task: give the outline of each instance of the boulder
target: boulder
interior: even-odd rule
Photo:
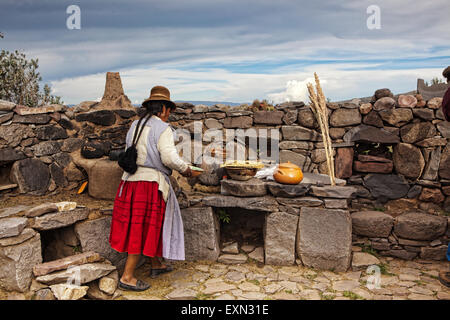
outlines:
[[[336,110],[331,114],[330,119],[330,125],[334,127],[343,127],[357,125],[361,123],[361,115],[358,109],[353,109],[341,108]]]
[[[220,231],[218,217],[214,213],[211,207],[192,207],[192,208],[181,209],[184,230],[185,248],[185,255],[187,260],[209,260],[216,261],[218,258],[220,253],[219,236]]]
[[[419,197],[419,200],[427,202],[440,203],[442,203],[445,199],[445,198],[440,189],[436,188],[428,188],[424,187]]]
[[[398,99],[398,103],[399,107],[405,107],[412,108],[416,107],[418,100],[417,102],[417,98],[412,95],[399,95]]]
[[[367,253],[361,252],[355,252],[353,253],[352,262],[352,270],[354,271],[363,270],[365,271],[369,266],[374,265],[379,265],[380,263],[379,259],[372,255]]]
[[[291,125],[295,123],[297,119],[298,115],[298,110],[294,110],[296,109],[292,110],[286,110],[282,119],[284,124],[289,125]]]
[[[384,97],[388,97],[393,98],[393,94],[390,89],[386,88],[382,88],[375,91],[373,98],[372,96],[372,101],[374,101],[374,102]]]
[[[297,197],[305,195],[309,190],[310,186],[309,184],[299,183],[301,184],[293,185],[288,185],[275,182],[270,181],[265,183],[268,189],[273,196],[280,197]]]
[[[61,147],[61,151],[70,153],[80,149],[83,145],[83,140],[78,138],[67,138],[69,139],[65,139],[62,146]]]
[[[447,218],[440,216],[417,212],[412,212],[408,213],[405,213],[397,217],[394,226],[394,231],[397,236],[408,239],[417,240],[433,240],[444,234],[447,228]]]
[[[13,123],[32,124],[46,124],[51,121],[51,117],[47,114],[43,114],[27,115],[23,116],[16,114],[13,117]]]
[[[55,140],[64,139],[68,138],[68,136],[65,129],[55,125],[48,125],[44,126],[36,127],[35,131],[37,138],[41,140]]]
[[[381,119],[391,125],[396,126],[400,126],[405,124],[413,119],[413,115],[411,109],[407,108],[403,108],[405,109],[393,109],[383,110],[379,112]]]
[[[116,117],[113,111],[109,110],[100,110],[98,111],[94,111],[85,113],[81,113],[76,115],[75,120],[78,122],[82,122],[86,121],[99,125],[105,126],[109,126],[113,125],[116,121]]]
[[[373,108],[372,104],[370,103],[364,103],[359,106],[360,113],[364,115],[365,115],[371,112]]]
[[[440,177],[443,179],[450,179],[450,144],[449,142],[445,148],[444,147],[440,161],[439,168],[438,172]]]
[[[35,145],[31,148],[33,151],[35,156],[40,156],[38,157],[52,155],[60,152],[61,150],[61,142],[55,141],[45,141]]]
[[[64,211],[53,213],[48,213],[44,215],[34,218],[34,221],[31,228],[42,231],[43,230],[50,230],[65,227],[73,224],[79,221],[87,219],[89,214],[89,208],[78,208],[73,210],[68,211]]]
[[[351,177],[353,173],[352,170],[353,161],[354,153],[354,148],[337,148],[337,150],[335,160],[335,174],[337,178],[345,179]]]
[[[361,212],[356,212],[351,215],[353,232],[354,234],[368,237],[377,238],[385,238],[389,236],[393,227],[394,222],[394,218],[392,216],[382,212],[376,211],[359,211]]]
[[[26,218],[16,217],[12,217],[8,218],[0,219],[0,239],[4,238],[13,237],[14,237],[22,233],[22,232],[25,228],[27,226],[28,222]]]
[[[283,140],[285,141],[281,141],[280,140],[279,147],[281,150],[290,149],[299,149],[310,150],[314,148],[314,143],[305,141],[291,141]]]
[[[266,216],[264,231],[265,263],[275,265],[293,265],[295,261],[295,243],[298,221],[298,216],[282,212],[274,212]]]
[[[393,109],[396,105],[396,102],[393,98],[389,97],[382,97],[375,102],[373,106],[373,110],[377,111]]]
[[[100,158],[106,155],[108,155],[111,149],[111,144],[108,142],[97,142],[89,141],[85,143],[84,144],[81,149],[81,154],[84,158],[89,159],[95,159]]]
[[[26,157],[22,152],[14,150],[15,149],[9,148],[3,148],[5,149],[0,149],[0,165],[3,165],[11,163],[16,161],[19,160],[25,159]]]
[[[375,143],[394,144],[400,141],[399,137],[383,129],[380,129],[375,127],[369,126],[363,124],[349,130],[344,136],[343,139],[346,142],[364,142]]]
[[[3,218],[9,217],[24,212],[30,208],[30,206],[24,205],[19,205],[12,207],[8,207],[1,209],[0,210],[0,219]]]
[[[352,198],[356,192],[356,188],[348,186],[325,186],[321,187],[317,186],[311,186],[310,192],[309,193],[317,197],[323,197],[334,198],[345,199]]]
[[[365,187],[369,189],[373,197],[381,199],[397,199],[402,198],[406,196],[409,190],[409,185],[406,180],[402,177],[398,175],[390,174],[375,174],[367,174],[363,179],[363,183]]]
[[[123,267],[126,259],[127,253],[120,253],[111,248],[109,241],[111,220],[111,216],[108,216],[97,219],[79,222],[75,226],[75,233],[80,241],[82,250],[83,252],[92,251],[99,253],[103,257],[111,261],[119,270]]]
[[[434,137],[436,133],[436,128],[432,123],[428,122],[417,122],[419,123],[414,123],[403,126],[400,130],[400,135],[403,142],[408,143],[414,143],[425,139]]]
[[[336,209],[330,209],[312,208],[302,207],[300,214],[296,242],[297,254],[306,267],[312,267],[321,270],[332,270],[338,272],[344,272],[349,268],[351,259],[352,235],[352,224],[350,215],[348,211]]]
[[[425,165],[425,161],[421,152],[420,149],[410,144],[404,143],[398,143],[394,148],[393,159],[395,168],[397,173],[405,176],[412,179],[416,179],[420,177],[424,169]]]
[[[246,181],[240,181],[229,179],[221,180],[221,193],[225,195],[229,195],[241,197],[263,196],[267,194],[267,189],[265,183],[261,179],[253,178]]]
[[[253,124],[253,120],[252,117],[248,116],[238,116],[236,117],[228,117],[224,119],[224,123],[223,124],[224,128],[251,128]]]
[[[70,266],[67,270],[59,271],[37,277],[35,281],[48,285],[63,283],[67,283],[71,282],[77,284],[85,284],[100,278],[110,273],[111,271],[116,270],[116,267],[108,263],[89,263],[85,264],[79,265],[74,265]]]
[[[48,167],[41,161],[37,159],[23,159],[15,162],[11,168],[10,179],[19,186],[19,192],[24,193],[31,193],[40,195],[46,193],[50,180],[50,171]]]
[[[438,176],[438,172],[440,163],[441,153],[441,148],[440,146],[436,148],[435,148],[431,151],[427,160],[423,175],[422,174],[422,179],[427,180],[437,180]]]
[[[11,237],[1,238],[0,241],[0,247],[4,247],[17,245],[22,243],[30,239],[35,236],[36,232],[33,229],[29,228],[25,228],[19,235]]]
[[[366,115],[363,119],[363,123],[367,125],[376,127],[381,128],[383,127],[383,122],[379,114],[375,111],[372,111]]]
[[[436,126],[438,130],[444,138],[449,139],[450,137],[450,122],[444,121],[440,122],[439,122]]]
[[[287,150],[283,150],[279,151],[280,163],[290,162],[298,166],[302,169],[303,169],[309,158],[308,158],[304,155],[293,151]]]
[[[433,109],[439,109],[443,106],[442,105],[443,98],[439,97],[435,97],[429,100],[428,100],[427,104],[428,108]]]
[[[67,185],[68,183],[63,170],[57,163],[51,163],[49,167],[51,175],[51,176],[57,187],[63,187]]]
[[[89,251],[84,253],[73,255],[60,259],[47,262],[40,264],[34,266],[33,270],[33,274],[37,277],[49,274],[55,271],[65,270],[72,266],[82,265],[82,264],[98,262],[104,260],[97,252]]]
[[[420,258],[424,259],[425,260],[431,260],[442,261],[447,260],[446,256],[448,248],[448,245],[440,245],[442,246],[430,247],[421,247],[420,252]]]
[[[253,122],[254,121],[255,124],[278,125],[279,125],[283,123],[282,119],[284,115],[284,111],[257,111],[253,113],[254,118]]]
[[[105,293],[109,295],[113,295],[117,288],[119,280],[119,275],[117,271],[117,269],[106,276],[103,277],[98,280],[98,285],[100,290]]]
[[[32,280],[32,270],[34,266],[42,262],[41,245],[40,234],[35,234],[33,237],[26,241],[16,245],[0,247],[0,288],[1,286],[4,290],[26,292],[29,288]]]
[[[50,288],[55,297],[59,300],[78,300],[85,296],[86,295],[89,288],[89,286],[80,286],[69,284],[68,284],[62,283],[64,284],[59,284],[50,286]]]
[[[283,140],[298,140],[317,141],[321,141],[322,139],[321,134],[320,134],[316,131],[310,130],[310,129],[298,126],[282,126],[281,128],[282,132]]]
[[[20,144],[23,139],[34,138],[35,134],[31,126],[15,124],[8,125],[0,125],[0,147],[3,140],[6,141],[6,146],[11,148],[15,148]]]
[[[434,114],[433,110],[429,109],[419,108],[421,109],[413,109],[413,115],[426,121],[430,121],[434,119]]]
[[[3,100],[0,100],[0,111],[10,111],[14,109],[16,105],[15,103]]]
[[[382,255],[384,255],[393,257],[405,260],[412,260],[417,257],[418,253],[417,252],[413,252],[402,249],[392,249],[394,250],[382,251],[379,253]]]
[[[310,109],[311,108],[307,108],[299,110],[298,111],[298,118],[297,120],[300,125],[307,128],[314,129],[319,127],[319,125],[313,113]]]

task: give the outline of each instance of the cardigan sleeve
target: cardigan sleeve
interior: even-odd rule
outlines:
[[[157,147],[160,154],[162,163],[166,166],[172,169],[180,172],[184,172],[188,168],[188,164],[179,156],[175,146],[173,132],[169,126],[160,136]]]

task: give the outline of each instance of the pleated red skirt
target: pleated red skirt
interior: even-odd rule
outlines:
[[[158,189],[158,183],[147,181],[122,181],[119,186],[114,203],[109,241],[112,248],[117,251],[132,254],[142,254],[151,257],[162,257],[162,227],[164,219],[166,204],[161,193]],[[121,195],[119,190],[123,187]]]

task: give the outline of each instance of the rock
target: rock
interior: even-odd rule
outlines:
[[[132,110],[120,109],[116,110],[113,111],[121,117],[121,118],[128,119],[137,115],[136,111]]]
[[[383,128],[383,122],[381,118],[378,113],[379,112],[373,111],[372,111],[364,117],[363,122],[365,124],[370,126],[374,126],[379,128]]]
[[[104,260],[98,253],[91,251],[87,252],[70,256],[60,259],[36,265],[33,268],[33,274],[37,277],[41,276],[46,275],[55,271],[65,270],[72,266],[82,265],[82,264],[98,262]]]
[[[394,257],[405,260],[412,260],[417,257],[417,252],[412,252],[405,250],[390,250],[388,251],[381,251],[380,254],[389,256]]]
[[[222,252],[228,254],[238,254],[239,252],[238,243],[236,242],[231,242],[233,243],[225,244],[221,251]]]
[[[0,219],[0,239],[4,238],[13,237],[14,237],[20,234],[24,230],[27,225],[28,222],[26,218],[10,217],[12,218],[8,218]]]
[[[43,140],[55,140],[64,139],[68,138],[68,136],[65,129],[62,128],[58,126],[52,125],[45,125],[47,126],[42,126],[35,129],[35,132],[38,139]]]
[[[402,107],[415,108],[417,104],[417,98],[412,95],[399,95],[398,99],[398,103],[399,107]]]
[[[211,196],[203,197],[202,201],[205,206],[217,207],[222,208],[226,207],[233,208],[233,207],[244,208],[248,210],[262,211],[267,212],[273,212],[278,211],[278,203],[274,198],[266,196],[262,197],[249,197],[243,198],[239,197],[218,195]]]
[[[50,174],[49,169],[44,163],[39,160],[35,159],[23,159],[15,162],[11,169],[11,180],[19,186],[19,192],[23,193],[27,193],[44,194],[47,190],[50,178]]]
[[[353,197],[354,193],[357,191],[356,188],[348,186],[327,186],[321,187],[315,186],[311,186],[310,193],[312,195],[319,197],[325,197],[343,199],[347,199]]]
[[[113,125],[116,121],[116,117],[113,111],[107,110],[98,110],[100,111],[95,111],[84,113],[77,114],[74,119],[78,122],[83,122],[87,121],[95,124],[105,126],[109,126]]]
[[[423,175],[422,174],[422,179],[429,180],[437,180],[440,161],[441,155],[441,147],[438,147],[433,149],[429,155],[426,160],[426,164]]]
[[[421,141],[414,143],[418,146],[423,147],[434,147],[443,146],[445,147],[447,143],[447,140],[444,138],[438,137],[434,137],[432,138],[428,138]]]
[[[337,148],[337,152],[335,160],[335,174],[337,178],[348,178],[352,176],[352,168],[354,153],[354,149],[352,148]]]
[[[197,292],[191,289],[181,288],[180,289],[176,289],[168,294],[167,296],[166,294],[166,298],[170,300],[192,300],[196,299],[197,295]]]
[[[0,133],[1,141],[6,141],[6,147],[14,148],[18,146],[23,139],[31,138],[35,138],[35,134],[31,126],[14,124],[7,125],[3,124],[4,125],[0,125]]]
[[[52,289],[45,288],[37,291],[34,296],[34,300],[56,300],[55,296],[54,295],[51,290]]]
[[[11,148],[3,148],[5,149],[0,149],[0,165],[3,165],[8,164],[15,161],[24,159],[27,157],[21,152],[19,152]]]
[[[321,185],[319,186],[326,185],[331,185],[330,178],[329,176],[325,174],[321,174],[313,173],[303,172],[303,179],[300,184],[306,184]],[[342,186],[346,184],[346,181],[342,179],[336,179],[335,181],[337,186]]]
[[[319,125],[313,113],[310,109],[311,108],[307,108],[299,110],[298,111],[298,118],[297,120],[299,124],[303,127],[314,129],[319,127]]]
[[[19,214],[23,212],[24,212],[30,208],[30,206],[23,205],[19,205],[14,207],[9,207],[2,209],[0,209],[0,219],[8,217]]]
[[[111,248],[109,241],[110,232],[111,216],[108,216],[93,220],[78,222],[75,226],[75,233],[80,241],[82,250],[83,252],[92,251],[99,253],[103,257],[111,261],[119,270],[125,264],[126,254],[118,252]]]
[[[321,135],[317,132],[304,127],[296,126],[282,126],[281,128],[284,141],[285,140],[298,140],[317,141],[321,141],[322,139]]]
[[[84,220],[88,217],[89,213],[89,208],[79,208],[74,210],[69,211],[65,211],[54,213],[49,213],[35,218],[32,227],[37,230],[50,230],[60,228],[71,225],[77,222],[77,221]]]
[[[414,123],[403,126],[400,130],[400,134],[403,142],[408,143],[414,143],[425,139],[434,137],[436,133],[436,129],[434,125],[429,122],[417,122],[419,123]]]
[[[35,145],[31,148],[33,151],[35,156],[40,156],[38,157],[52,155],[60,152],[61,150],[61,142],[55,141],[45,141]]]
[[[329,131],[330,137],[333,139],[341,139],[344,135],[346,131],[344,128],[330,128]]]
[[[202,292],[205,294],[213,294],[217,293],[231,290],[236,289],[235,285],[228,284],[222,281],[218,281],[220,282],[216,282],[206,285],[206,287]]]
[[[3,100],[0,100],[0,111],[10,111],[14,109],[16,105],[15,103]]]
[[[284,124],[289,125],[290,125],[294,124],[297,120],[298,114],[298,110],[294,109],[295,110],[286,110],[282,119]]]
[[[297,232],[296,246],[297,250],[297,254],[305,266],[324,270],[345,271],[350,267],[352,239],[352,224],[350,215],[347,211],[335,209],[308,208],[304,207],[301,210]]]
[[[83,147],[81,149],[81,154],[84,158],[89,159],[95,159],[100,158],[110,153],[111,146],[109,143],[95,142],[89,142],[91,141],[84,143]]]
[[[450,122],[444,121],[440,122],[439,122],[436,126],[438,130],[444,138],[449,139],[450,137]]]
[[[42,204],[37,206],[30,209],[25,212],[25,216],[30,217],[36,217],[40,216],[44,214],[53,212],[58,211],[58,208],[55,203],[44,203]]]
[[[0,239],[0,247],[13,246],[19,244],[20,244],[35,236],[36,232],[33,229],[29,228],[25,228],[19,235],[11,237],[3,238]]]
[[[65,139],[62,146],[61,147],[61,151],[66,152],[73,152],[80,149],[83,145],[83,140],[78,138],[67,138],[69,139]]]
[[[67,282],[68,284],[72,279],[72,282],[79,282],[79,284],[84,284],[93,281],[102,277],[108,274],[112,271],[116,269],[116,267],[110,264],[106,263],[89,263],[70,267],[66,270],[60,271],[45,275],[37,277],[36,280],[41,283],[49,285]]]
[[[442,246],[432,247],[421,247],[420,252],[420,258],[424,259],[425,260],[431,260],[442,261],[446,260],[446,254],[448,249],[448,245],[440,245]]]
[[[270,182],[266,182],[266,185],[272,195],[278,197],[284,197],[288,198],[293,197],[291,198],[302,196],[306,194],[309,190],[311,185],[302,183],[295,185],[289,185],[283,184],[276,182],[268,181]]]
[[[364,142],[375,143],[394,144],[400,141],[399,137],[383,129],[380,129],[375,127],[369,126],[363,124],[349,130],[344,136],[343,139],[346,142],[357,142],[361,141]]]
[[[391,89],[385,88],[380,89],[376,90],[372,99],[374,102],[384,97],[389,97],[393,98],[393,93],[389,90]]]
[[[319,206],[323,204],[323,202],[321,199],[312,197],[305,197],[285,198],[277,197],[276,200],[282,205],[289,206],[295,208],[300,208],[305,206],[308,207],[314,207]]]
[[[445,198],[440,189],[430,188],[423,188],[423,189],[419,197],[419,200],[427,202],[440,203],[444,201],[446,199]]]
[[[118,270],[115,270],[108,275],[103,277],[99,279],[98,284],[100,290],[105,293],[109,295],[113,295],[117,288],[119,280],[119,275],[117,271]]]
[[[261,179],[253,178],[246,181],[240,181],[229,179],[221,180],[221,193],[223,194],[241,197],[263,196],[267,194],[267,189],[265,183]]]
[[[389,97],[382,97],[375,102],[373,106],[373,110],[378,111],[385,110],[389,110],[395,108],[396,104],[395,100],[393,98]]]
[[[394,126],[400,126],[408,122],[413,119],[413,115],[411,109],[389,109],[387,110],[383,110],[379,112],[380,117],[386,122]]]
[[[450,143],[444,148],[440,161],[439,168],[438,172],[440,177],[443,179],[450,179]]]
[[[366,270],[368,266],[381,264],[380,263],[380,261],[374,256],[370,254],[362,252],[355,252],[353,253],[352,264],[352,270],[356,271],[359,270]]]
[[[358,235],[370,237],[383,238],[387,237],[390,235],[394,222],[393,217],[385,213],[377,211],[359,211],[361,212],[356,212],[351,215],[353,232]]]
[[[68,183],[63,170],[57,163],[52,163],[49,167],[52,179],[56,184],[57,187],[63,187],[67,185]]]
[[[181,209],[183,221],[185,242],[185,254],[187,260],[209,260],[216,261],[220,253],[219,240],[219,222],[217,216],[213,213],[212,208],[208,207],[193,208]]]
[[[33,266],[42,262],[41,245],[40,234],[35,234],[32,238],[17,245],[8,246],[4,247],[0,247],[0,287],[6,290],[24,292],[28,291],[32,280],[32,270]]]
[[[417,240],[433,240],[444,234],[446,230],[447,226],[447,221],[446,217],[444,217],[428,214],[417,212],[411,212],[409,213],[405,213],[397,217],[394,226],[394,231],[397,236],[408,239]]]
[[[371,103],[363,103],[365,104],[361,104],[359,108],[361,114],[365,115],[371,112],[373,108]]]
[[[80,155],[78,154],[73,156],[73,160],[76,165],[84,168],[88,175],[89,179],[88,190],[91,197],[108,200],[114,200],[122,177],[123,171],[120,167],[117,162],[104,159],[82,159]]]
[[[427,104],[428,108],[433,109],[439,109],[443,106],[442,105],[443,98],[437,97],[428,100]]]
[[[378,174],[369,174],[363,178],[363,182],[365,187],[369,189],[373,197],[383,199],[397,199],[405,197],[409,190],[409,186],[406,180],[402,177],[397,175]]]
[[[298,166],[299,166],[302,170],[309,159],[309,158],[299,153],[288,150],[283,150],[279,151],[280,163],[290,162]]]
[[[292,265],[295,261],[295,242],[298,220],[298,216],[297,216],[282,212],[275,212],[266,216],[264,234],[265,260],[265,264],[280,265]]]
[[[361,123],[361,115],[358,109],[351,109],[341,108],[336,110],[331,114],[330,119],[330,125],[334,127],[343,127],[357,125]]]
[[[222,254],[224,255],[220,255],[217,261],[220,263],[229,264],[241,264],[247,262],[247,256],[243,254],[236,254],[238,255],[232,254]]]
[[[250,253],[248,255],[249,258],[261,263],[264,263],[264,248],[262,247],[257,247]]]
[[[13,123],[32,124],[46,124],[50,122],[51,118],[48,114],[44,114],[28,115],[23,116],[16,114],[13,117]]]
[[[223,127],[223,126],[218,120],[214,119],[206,119],[204,122],[205,126],[209,129],[222,129]]]
[[[87,293],[87,297],[90,299],[99,300],[110,300],[114,298],[114,296],[110,295],[109,295],[105,293],[99,289],[99,280],[98,280],[91,282],[88,284],[89,288]]]
[[[434,119],[434,114],[433,110],[420,108],[421,109],[413,109],[413,115],[426,121],[430,121]]]
[[[355,171],[361,172],[376,173],[391,173],[393,169],[393,163],[391,162],[387,162],[383,163],[379,162],[365,162],[355,161],[354,163],[354,167]]]
[[[229,117],[224,119],[224,123],[223,124],[224,128],[240,128],[244,129],[247,128],[251,128],[253,124],[253,120],[252,117],[248,116],[239,116],[235,117]]]
[[[254,123],[257,124],[275,125],[279,125],[283,123],[282,119],[284,115],[284,111],[257,111],[253,113],[254,119]]]
[[[394,148],[393,159],[396,172],[405,176],[412,179],[416,179],[420,177],[424,169],[425,165],[425,161],[421,152],[420,149],[410,144],[404,143],[398,143]]]
[[[245,244],[241,246],[241,250],[245,252],[245,253],[249,253],[252,252],[255,248],[255,246],[250,244]]]
[[[324,199],[324,202],[325,208],[334,209],[347,209],[348,207],[348,200],[346,199]]]
[[[356,288],[360,285],[358,281],[352,280],[339,280],[341,281],[336,281],[333,285],[333,290],[338,291],[351,291]]]
[[[86,295],[89,288],[88,286],[80,286],[68,284],[59,284],[55,285],[49,286],[54,295],[58,300],[78,300],[85,296]]]

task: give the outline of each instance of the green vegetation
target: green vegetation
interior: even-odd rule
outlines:
[[[364,298],[357,294],[351,291],[344,291],[343,294],[344,297],[347,297],[351,299],[352,300],[356,300],[358,299],[365,300]]]
[[[230,215],[224,210],[226,209],[219,209],[218,212],[219,216],[219,220],[225,223],[229,223],[231,218],[230,219]]]
[[[380,269],[381,274],[384,275],[391,276],[395,276],[395,274],[389,272],[388,267],[388,265],[384,263],[380,263],[382,264],[378,264],[378,266]]]
[[[210,294],[198,293],[196,297],[196,300],[206,300],[211,299],[212,295]]]

